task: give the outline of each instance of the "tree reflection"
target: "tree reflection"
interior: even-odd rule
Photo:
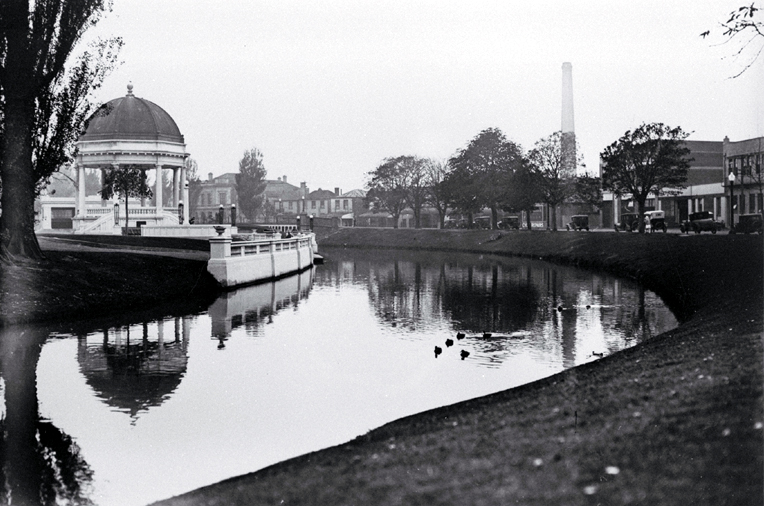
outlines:
[[[654,295],[635,284],[595,273],[526,259],[428,252],[387,252],[356,250],[336,250],[329,253],[329,261],[317,271],[317,284],[338,285],[349,282],[366,287],[372,307],[378,319],[385,325],[413,333],[432,322],[449,321],[453,331],[466,333],[470,339],[461,343],[477,352],[484,366],[498,365],[517,350],[516,340],[533,341],[533,348],[555,358],[567,368],[592,358],[594,351],[611,353],[676,325],[675,319]],[[657,311],[648,310],[653,304],[661,308]],[[491,338],[482,338],[484,332],[492,333]]]
[[[91,468],[80,454],[78,444],[49,421],[40,418],[38,408],[36,369],[42,346],[48,336],[48,329],[22,328],[0,329],[0,374],[4,383],[5,418],[0,421],[4,436],[0,442],[0,457],[2,461],[0,488],[7,504],[28,506],[62,504],[90,505],[94,503],[89,499],[93,475]]]

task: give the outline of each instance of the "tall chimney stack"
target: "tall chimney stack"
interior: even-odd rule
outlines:
[[[572,65],[569,61],[562,64],[562,120],[561,124],[562,142],[562,163],[564,169],[576,170],[576,143],[574,125],[573,91],[572,80]]]

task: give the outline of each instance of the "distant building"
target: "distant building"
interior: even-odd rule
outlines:
[[[725,170],[723,179],[725,187],[724,191],[731,200],[736,223],[740,214],[762,213],[764,207],[762,193],[764,193],[764,174],[762,174],[762,164],[764,164],[764,136],[736,142],[731,142],[726,136],[723,143],[723,153]],[[730,184],[730,174],[735,176]],[[734,195],[729,194],[734,191]]]
[[[239,211],[237,222],[266,223],[294,223],[298,215],[308,219],[311,215],[315,218],[332,218],[337,226],[355,226],[355,213],[365,211],[364,198],[366,193],[362,190],[353,190],[343,195],[338,187],[334,191],[319,189],[311,192],[304,181],[298,187],[289,183],[286,175],[273,180],[266,180],[263,204],[255,217],[242,216]],[[223,206],[225,222],[230,219],[230,208],[234,203],[238,207],[235,173],[228,173],[214,178],[211,173],[206,181],[201,183],[192,206],[191,215],[197,217],[198,223],[215,222],[221,205]]]
[[[236,191],[236,184],[235,173],[227,173],[217,177],[213,177],[213,173],[209,173],[207,181],[202,181],[199,186],[193,193],[190,212],[190,216],[195,218],[195,222],[199,224],[210,223],[216,223],[218,220],[218,214],[222,205],[224,214],[224,222],[230,222],[230,211],[232,204],[238,203],[238,197]]]

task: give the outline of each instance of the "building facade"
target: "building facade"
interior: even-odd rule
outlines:
[[[724,172],[724,189],[727,199],[731,204],[727,213],[728,218],[736,223],[742,214],[762,213],[764,209],[763,197],[764,193],[764,174],[762,174],[762,165],[764,161],[764,137],[760,137],[734,142],[725,137],[723,144]]]

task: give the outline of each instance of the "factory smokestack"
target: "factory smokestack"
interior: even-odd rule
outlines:
[[[576,171],[576,143],[574,125],[573,90],[572,81],[572,65],[569,61],[562,64],[562,120],[561,124],[562,142],[562,150],[563,168]]]

